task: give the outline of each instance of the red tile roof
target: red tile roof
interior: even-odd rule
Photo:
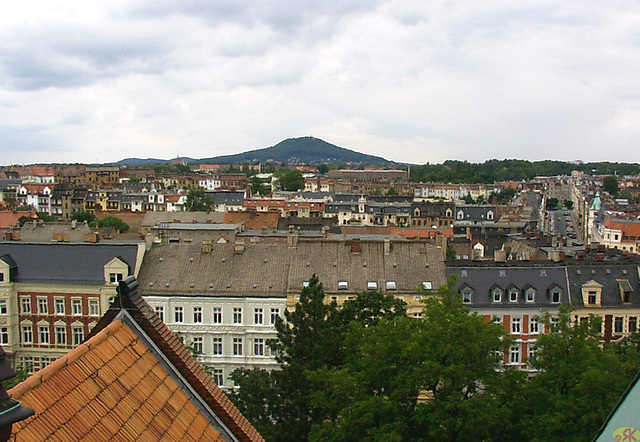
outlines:
[[[263,439],[212,380],[191,354],[157,316],[136,291],[122,297],[122,308],[112,307],[98,323],[85,343],[13,388],[9,393],[25,405],[34,409],[35,416],[14,425],[13,440],[214,440],[225,440],[224,431],[228,432],[241,441],[262,441]],[[156,356],[154,348],[159,349],[161,354]]]

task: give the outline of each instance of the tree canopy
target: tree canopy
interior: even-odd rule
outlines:
[[[296,169],[288,169],[282,171],[278,173],[278,177],[281,189],[285,191],[296,191],[304,189],[305,183],[303,176],[301,171]]]
[[[206,194],[205,190],[201,188],[196,189],[190,189],[187,193],[185,204],[185,210],[191,212],[205,212],[210,210],[214,203],[212,197]]]
[[[462,304],[451,279],[436,292],[423,293],[425,306],[421,318],[407,317],[403,301],[375,292],[363,292],[339,308],[335,302],[325,304],[323,286],[314,276],[303,290],[294,310],[285,314],[285,321],[277,321],[278,338],[270,343],[282,370],[237,370],[231,375],[239,389],[232,392],[232,400],[267,440],[403,441],[422,440],[590,440],[640,366],[640,335],[613,346],[602,346],[598,338],[600,326],[596,318],[575,323],[570,310],[561,310],[559,316],[541,318],[550,333],[540,335],[529,356],[528,364],[537,374],[533,377],[502,362],[511,342],[502,325],[488,322]]]

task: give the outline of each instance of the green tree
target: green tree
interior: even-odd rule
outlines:
[[[569,200],[565,200],[564,203],[565,207],[569,210],[572,210],[573,208],[573,201]]]
[[[326,175],[330,169],[328,165],[326,164],[321,164],[317,166],[318,172],[319,174]]]
[[[82,210],[78,210],[80,211],[75,211],[71,216],[71,220],[74,220],[81,223],[86,222],[88,223],[86,224],[91,224],[95,222],[97,217],[93,214],[89,212]]]
[[[193,212],[205,212],[210,211],[213,204],[213,200],[211,196],[207,195],[204,189],[199,188],[197,189],[190,189],[187,193],[185,204],[186,211]]]
[[[297,191],[305,188],[305,183],[302,172],[296,169],[288,169],[278,174],[278,177],[281,189],[285,191]]]
[[[101,219],[97,220],[97,227],[111,227],[121,233],[127,232],[129,229],[129,225],[121,219],[117,217],[109,215]]]
[[[540,336],[535,347],[535,358],[529,363],[540,372],[527,384],[527,395],[536,398],[529,403],[527,429],[532,440],[591,440],[633,377],[623,363],[613,347],[600,345],[601,318],[593,316],[586,321],[573,323],[570,309],[561,309],[555,325],[551,326],[549,314],[545,319],[546,327],[551,328],[551,332]]]
[[[501,354],[507,343],[503,328],[493,323],[486,324],[479,315],[469,312],[453,289],[454,280],[450,279],[436,294],[426,299],[422,319],[405,317],[383,318],[376,324],[352,323],[344,341],[347,358],[344,366],[333,369],[327,368],[319,370],[310,378],[325,381],[325,385],[313,397],[316,404],[334,404],[340,407],[326,421],[314,426],[310,440],[484,440],[491,436],[487,432],[488,422],[497,422],[496,397],[486,391],[503,392],[499,387]]]
[[[618,181],[616,177],[614,176],[606,176],[603,180],[603,186],[604,190],[608,192],[611,195],[615,197],[618,195],[619,188],[618,185]]]
[[[15,195],[11,194],[6,194],[4,197],[4,204],[7,210],[16,210],[18,207],[17,201]]]
[[[559,203],[559,200],[556,198],[548,198],[546,202],[546,208],[549,210],[556,210]]]
[[[252,176],[249,181],[249,185],[253,195],[265,195],[269,193],[265,184],[269,179],[259,178],[256,176]]]

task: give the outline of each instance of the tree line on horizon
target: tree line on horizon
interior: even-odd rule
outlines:
[[[619,343],[603,346],[598,338],[601,323],[595,316],[575,324],[570,310],[562,310],[558,316],[541,318],[550,332],[540,335],[528,361],[536,376],[502,363],[512,341],[502,325],[486,320],[466,307],[455,291],[453,278],[435,292],[422,291],[425,307],[420,318],[408,317],[404,301],[378,292],[363,292],[340,307],[334,302],[326,303],[322,285],[314,275],[302,291],[294,310],[285,312],[285,319],[276,322],[277,338],[268,343],[280,366],[280,370],[238,369],[231,376],[237,388],[229,393],[231,399],[267,441],[409,441],[516,440],[539,441],[554,440],[579,441],[592,439],[640,367],[640,335],[636,334]]]

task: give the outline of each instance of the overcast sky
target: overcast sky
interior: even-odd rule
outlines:
[[[421,163],[458,159],[478,162],[494,158],[640,162],[640,3],[635,1],[569,0],[525,2],[506,0],[291,1],[275,0],[121,0],[37,1],[23,0],[0,5],[0,164],[44,162],[108,162],[130,157],[171,159],[180,156],[204,158],[271,146],[286,138],[311,135],[345,148],[404,162]]]

